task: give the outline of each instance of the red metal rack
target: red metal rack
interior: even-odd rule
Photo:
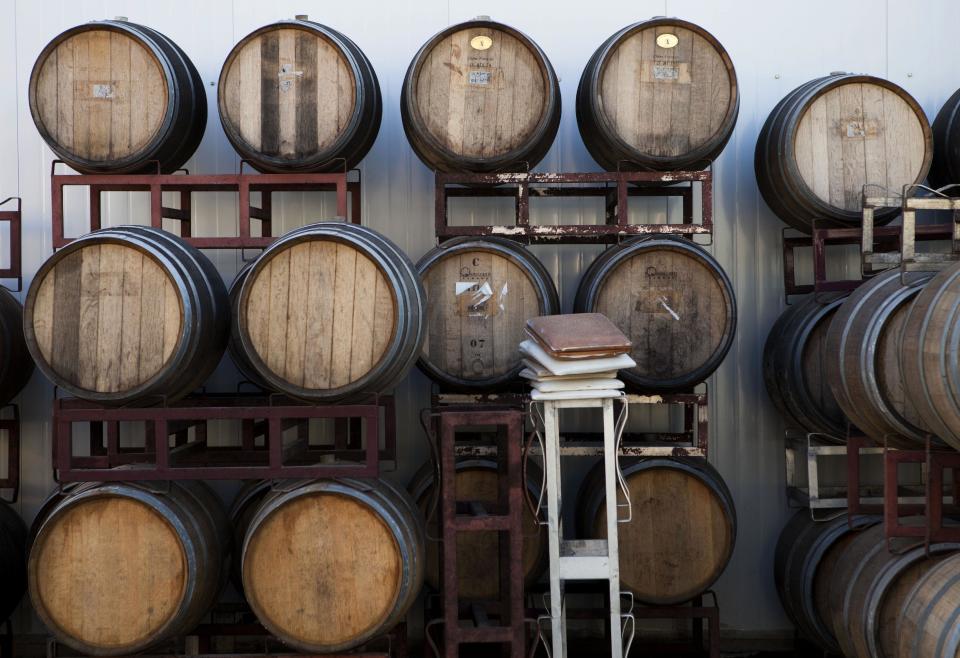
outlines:
[[[53,400],[54,469],[58,482],[85,481],[130,481],[196,479],[262,479],[352,477],[379,477],[380,460],[396,460],[396,422],[393,396],[381,396],[362,403],[313,406],[280,396],[278,395],[194,395],[167,406],[112,408],[71,398]],[[206,441],[208,422],[217,420],[238,420],[241,425],[241,445],[234,447],[212,447]],[[307,426],[309,419],[335,419],[335,432],[333,445],[310,445]],[[133,448],[120,446],[120,423],[144,423],[144,446]],[[89,455],[74,455],[74,425],[89,425]],[[347,420],[362,419],[362,437],[347,433]],[[296,441],[284,445],[284,431],[297,427]],[[381,412],[384,417],[384,448],[380,449]],[[189,429],[194,429],[194,440],[189,440]]]
[[[195,247],[205,249],[266,248],[274,239],[272,232],[272,193],[286,191],[335,191],[337,198],[337,217],[348,218],[348,195],[350,222],[360,223],[360,181],[348,181],[348,172],[289,174],[246,174],[242,173],[217,175],[161,174],[121,175],[107,174],[98,175],[56,174],[58,160],[53,162],[51,172],[52,200],[52,240],[54,250],[62,247],[76,238],[64,236],[64,188],[70,186],[89,187],[90,214],[88,230],[100,229],[102,220],[101,193],[113,191],[138,191],[150,193],[150,225],[160,229],[164,218],[176,220],[180,223],[180,236]],[[238,192],[238,236],[196,237],[192,235],[192,194],[196,192]],[[165,191],[179,194],[179,208],[164,206],[162,195]],[[252,219],[261,221],[260,237],[252,234],[251,224]],[[251,193],[261,192],[262,198],[260,207],[252,205]]]
[[[956,510],[960,500],[958,489],[960,474],[960,453],[952,449],[937,449],[932,447],[929,437],[923,450],[899,450],[887,449],[884,453],[884,501],[883,510],[885,534],[888,540],[895,537],[912,537],[922,540],[927,548],[931,543],[946,542],[960,542],[960,527],[944,525],[944,499],[945,487],[944,472],[949,470],[952,474],[951,495],[951,507]],[[909,463],[925,464],[926,468],[923,504],[917,508],[905,509],[898,504],[898,490],[899,484],[898,465]],[[908,514],[922,514],[925,519],[925,524],[912,526],[900,524],[900,518]]]
[[[0,209],[0,224],[6,223],[8,227],[9,242],[6,249],[8,256],[9,264],[7,268],[0,268],[0,279],[14,279],[18,282],[15,291],[19,291],[22,286],[22,261],[21,257],[22,237],[21,228],[22,218],[20,197],[10,197],[0,202],[0,208],[11,202],[16,201],[16,209]]]
[[[9,497],[0,497],[0,500],[12,503],[16,502],[19,496],[20,478],[20,422],[19,407],[15,404],[10,404],[4,408],[0,408],[0,413],[5,409],[10,409],[10,417],[0,419],[0,438],[6,438],[7,471],[5,477],[0,478],[0,490],[9,491]]]
[[[456,174],[436,173],[435,204],[435,231],[439,242],[458,236],[499,236],[527,243],[594,243],[615,242],[626,237],[655,234],[675,234],[689,236],[712,233],[712,171],[649,172],[549,173]],[[604,197],[606,201],[606,220],[604,224],[590,225],[535,225],[530,223],[530,197]],[[449,219],[449,199],[464,197],[511,197],[515,199],[516,219],[514,226],[467,226],[451,225]],[[628,198],[636,196],[679,197],[683,202],[683,221],[679,224],[630,224],[628,218]],[[694,221],[694,182],[700,185],[701,209],[700,224]]]

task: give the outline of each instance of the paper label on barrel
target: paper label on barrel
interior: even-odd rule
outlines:
[[[878,122],[872,119],[866,120],[859,118],[843,121],[841,131],[843,137],[849,139],[872,139],[877,137],[880,133],[880,127]]]
[[[506,297],[509,291],[508,282],[498,285],[487,279],[480,281],[459,281],[455,283],[455,294],[458,303],[457,307],[459,316],[479,318],[485,319],[497,316],[505,311]]]
[[[296,71],[293,64],[285,64],[281,66],[279,74],[279,90],[282,92],[288,92],[293,88],[295,80],[303,76],[303,71]]]
[[[653,74],[656,79],[663,80],[679,80],[679,67],[675,65],[655,64],[653,68]]]
[[[666,319],[677,321],[682,320],[681,307],[682,293],[676,287],[679,277],[677,272],[673,271],[660,270],[653,266],[648,266],[645,272],[645,288],[638,297],[635,306],[635,311],[644,314],[662,315]]]
[[[104,99],[110,99],[114,97],[114,90],[112,84],[105,84],[100,83],[92,85],[92,92],[91,94],[93,98]]]
[[[468,76],[468,84],[472,85],[485,86],[490,85],[491,76],[491,72],[479,70],[480,71],[469,71]]]
[[[691,84],[690,66],[688,62],[677,61],[673,56],[658,56],[650,60],[641,61],[640,74],[641,82],[659,83]]]

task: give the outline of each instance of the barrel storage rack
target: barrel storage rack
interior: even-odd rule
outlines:
[[[712,170],[697,171],[614,171],[591,173],[435,173],[435,232],[439,243],[458,237],[496,236],[527,244],[611,244],[627,238],[651,235],[675,235],[692,239],[696,235],[713,236]],[[683,407],[683,428],[680,432],[624,433],[618,452],[619,457],[708,457],[709,433],[707,384],[703,383],[694,390],[656,394],[628,393],[626,405],[666,405]],[[431,413],[441,418],[450,417],[453,425],[468,425],[470,414],[525,408],[530,398],[520,390],[485,393],[453,392],[434,386]],[[710,657],[720,658],[719,609],[714,591],[706,591],[687,604],[663,606],[631,606],[634,618],[691,620],[693,650],[701,651],[704,619],[708,622]],[[530,222],[530,198],[599,197],[605,199],[605,224],[536,225]],[[451,199],[493,197],[514,198],[515,225],[457,225],[450,222]],[[681,198],[682,222],[673,224],[629,223],[628,199],[638,197]],[[560,456],[603,457],[602,433],[560,433]],[[501,449],[491,441],[453,440],[452,458],[500,457]],[[455,511],[452,464],[448,475],[437,463],[436,468],[441,477],[440,508]],[[539,592],[528,591],[527,626],[541,614]],[[455,571],[448,574],[444,567],[442,589],[450,594],[456,589]],[[576,583],[568,591],[590,593],[600,591],[590,583]],[[569,618],[597,618],[597,613],[573,609]],[[440,513],[441,527],[458,522],[452,514]],[[524,449],[528,456],[543,456],[540,447],[530,444]],[[446,612],[461,606],[455,599],[442,602]],[[511,575],[522,591],[523,574]],[[522,480],[513,483],[520,495],[524,495]],[[487,621],[483,615],[474,615],[474,623]],[[524,651],[524,647],[510,646],[511,652]]]
[[[16,502],[19,494],[19,479],[20,417],[18,405],[11,403],[0,408],[0,441],[5,441],[6,449],[7,468],[5,476],[0,477],[0,491],[9,491],[9,496],[2,499],[8,502]],[[21,225],[22,218],[21,207],[21,199],[17,197],[10,197],[0,202],[0,228],[6,223],[8,239],[6,253],[7,267],[0,269],[0,280],[16,280],[16,286],[10,290],[17,292],[22,286]]]

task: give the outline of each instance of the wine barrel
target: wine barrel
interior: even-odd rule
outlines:
[[[561,114],[561,100],[558,79],[547,57],[531,39],[514,28],[487,19],[480,18],[446,28],[434,36],[416,54],[407,71],[401,93],[401,114],[403,126],[412,148],[423,162],[434,171],[471,172],[526,171],[538,163],[548,151],[557,133]]]
[[[45,505],[45,513],[35,521],[27,568],[30,598],[38,615],[57,640],[83,653],[97,656],[124,655],[139,652],[165,639],[184,634],[195,627],[213,604],[226,581],[232,544],[228,519],[216,494],[202,482],[183,481],[146,484],[120,483],[107,484],[87,483],[70,486]]]
[[[723,572],[732,554],[737,532],[736,513],[732,497],[721,476],[705,459],[646,458],[622,461],[621,466],[632,504],[632,521],[619,526],[620,576],[622,585],[632,591],[639,602],[658,605],[670,605],[688,601],[709,588]],[[598,463],[584,478],[577,497],[576,520],[579,537],[606,539],[606,518],[603,463]]]
[[[54,38],[41,52],[31,72],[28,95],[32,117],[42,137],[58,157],[80,173],[170,173],[183,165],[199,146],[207,120],[206,93],[198,71],[182,50],[167,37],[147,27],[120,20],[91,22],[71,28]]]
[[[844,300],[846,295],[831,294],[824,296],[810,296],[798,304],[788,307],[772,327],[765,344],[763,355],[763,377],[768,394],[786,420],[791,421],[808,432],[826,433],[838,437],[847,437],[847,421],[832,392],[825,375],[826,363],[829,357],[826,350],[826,337],[833,317]]]
[[[836,567],[831,585],[832,617],[833,628],[844,654],[855,658],[897,658],[896,624],[906,597],[919,579],[939,562],[956,552],[960,545],[956,543],[938,543],[930,545],[929,553],[913,538],[892,538],[889,542],[885,539],[883,526],[879,524],[864,531],[849,544]],[[907,525],[919,525],[924,521],[916,517],[902,520]]]
[[[902,280],[900,270],[896,268],[877,276],[857,288],[837,309],[827,331],[824,376],[840,409],[862,431],[878,441],[906,447],[923,442],[929,431],[922,415],[907,396],[905,381],[900,365],[900,338],[911,304],[923,287],[932,277],[931,273],[910,273]]]
[[[758,137],[755,154],[755,170],[760,191],[771,210],[785,222],[803,232],[810,233],[815,219],[821,225],[858,226],[861,221],[863,185],[877,185],[877,193],[885,193],[884,188],[900,194],[904,185],[923,182],[932,161],[932,132],[922,108],[906,91],[889,81],[866,75],[837,73],[802,84],[778,103],[765,122]],[[886,224],[899,214],[899,209],[885,209],[874,212],[875,224]]]
[[[247,601],[262,624],[284,643],[306,652],[336,652],[354,648],[388,631],[402,619],[422,588],[425,536],[420,512],[406,493],[383,480],[338,478],[334,480],[283,482],[265,491],[242,534],[242,582]]]
[[[140,226],[119,226],[91,232],[54,253],[39,269],[29,289],[24,308],[24,328],[27,345],[40,370],[59,387],[77,397],[106,404],[174,400],[198,388],[215,369],[225,349],[229,328],[229,309],[226,288],[214,265],[199,251],[166,231]]]
[[[836,565],[850,543],[865,529],[880,523],[881,517],[867,515],[841,516],[826,522],[813,522],[808,509],[802,509],[795,514],[781,532],[775,551],[774,576],[777,592],[786,614],[804,636],[828,653],[838,653],[840,648],[833,630],[830,604],[830,588],[835,576]]]
[[[332,402],[388,391],[406,375],[419,354],[424,332],[424,293],[412,261],[391,241],[369,228],[337,221],[315,223],[290,232],[272,243],[250,267],[240,272],[232,287],[233,320],[230,350],[238,365],[250,378],[283,393],[314,402]]]
[[[956,632],[960,621],[960,554],[953,554],[928,570],[908,594],[902,606],[896,627],[898,658],[953,658],[960,653],[960,635]]]
[[[933,156],[928,178],[929,186],[939,188],[960,183],[960,90],[956,90],[945,103],[936,116],[932,125],[933,147]],[[954,197],[960,195],[960,187],[953,187],[946,192]]]
[[[23,326],[23,309],[15,297],[4,288],[0,286],[0,406],[5,405],[19,393],[29,380],[34,370],[34,364],[24,339]]]
[[[478,238],[464,237],[450,240],[431,250],[416,264],[426,293],[428,329],[418,365],[432,379],[456,389],[484,389],[500,386],[515,379],[522,367],[518,345],[523,339],[526,321],[532,317],[560,313],[559,298],[549,272],[533,254],[517,242],[501,238]]]
[[[481,533],[460,533],[457,539],[458,592],[462,599],[493,600],[499,598],[499,539],[496,531]],[[496,504],[499,496],[499,482],[497,460],[484,458],[465,458],[457,460],[455,486],[457,501],[471,501]],[[526,524],[523,539],[523,570],[525,584],[529,586],[537,582],[548,563],[546,527],[539,526],[531,511],[525,507]],[[429,462],[420,467],[407,488],[423,514],[427,514],[436,494],[434,464]],[[435,589],[440,589],[440,544],[430,541],[426,548],[425,582]],[[529,461],[527,465],[526,487],[532,500],[536,500],[540,493],[543,474],[536,465]],[[428,526],[433,536],[439,536],[439,501]]]
[[[0,589],[0,623],[8,619],[19,603],[26,589],[27,584],[25,559],[26,551],[27,529],[19,515],[5,502],[0,501],[0,580],[4,584]]]
[[[631,356],[638,365],[619,374],[625,381],[640,389],[654,391],[686,390],[706,379],[721,363],[733,341],[737,317],[735,295],[729,279],[717,261],[700,246],[687,239],[668,237],[650,237],[629,240],[606,250],[584,271],[574,301],[575,312],[594,312],[606,314],[633,342]]]
[[[299,17],[259,28],[241,40],[228,55],[220,74],[218,92],[218,108],[226,136],[240,155],[260,171],[281,173],[343,170],[356,167],[374,143],[381,123],[382,103],[378,81],[371,63],[354,42],[331,28]]]
[[[739,109],[739,94],[736,74],[730,57],[717,39],[701,27],[681,19],[660,17],[627,26],[608,38],[591,57],[582,74],[576,96],[577,121],[584,142],[594,159],[606,170],[635,169],[654,170],[703,169],[710,165],[727,143],[735,126]]]
[[[916,297],[909,311],[901,333],[900,367],[905,381],[910,382],[906,389],[907,396],[935,435],[956,449],[960,449],[960,346],[956,340],[960,321],[960,264],[955,264],[937,273]]]

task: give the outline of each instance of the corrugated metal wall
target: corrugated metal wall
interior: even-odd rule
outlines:
[[[358,43],[377,69],[386,107],[381,133],[362,166],[364,223],[387,234],[416,259],[433,245],[433,178],[406,144],[398,109],[400,86],[409,60],[426,38],[446,26],[484,13],[527,32],[544,49],[560,77],[564,111],[558,138],[538,171],[590,171],[598,168],[585,151],[576,127],[573,102],[581,68],[599,43],[620,27],[655,14],[673,15],[704,25],[726,46],[736,67],[742,96],[737,131],[716,166],[714,254],[730,274],[739,300],[738,336],[723,366],[709,382],[712,460],[724,475],[735,497],[741,524],[736,553],[718,588],[725,627],[754,634],[775,633],[788,627],[774,592],[771,575],[773,546],[788,512],[783,491],[782,423],[767,398],[760,377],[761,350],[767,331],[782,308],[780,224],[759,197],[753,174],[753,149],[757,133],[770,108],[796,85],[833,70],[865,72],[889,78],[913,93],[931,118],[960,81],[954,53],[960,4],[949,0],[902,2],[895,0],[811,0],[799,3],[761,1],[659,0],[645,3],[598,0],[582,3],[539,0],[468,2],[460,0],[313,2],[282,0],[162,0],[0,0],[0,196],[23,196],[25,285],[50,251],[50,165],[52,157],[31,122],[26,91],[33,60],[49,39],[64,29],[85,21],[123,15],[164,32],[187,52],[208,84],[209,120],[202,146],[188,165],[192,173],[236,172],[238,159],[222,133],[216,113],[216,81],[225,56],[236,41],[260,25],[302,12],[345,33]],[[29,522],[52,487],[49,410],[52,388],[38,373],[19,400],[24,417],[22,514]],[[428,382],[416,371],[399,392],[402,461],[395,476],[404,483],[425,455],[414,412],[428,403]],[[554,274],[567,310],[581,270],[597,251],[596,247],[541,247],[536,250]],[[194,199],[196,234],[233,234],[236,229],[236,195],[203,195]],[[278,206],[283,230],[333,214],[332,200],[286,193]],[[586,201],[566,200],[532,204],[534,222],[597,222],[602,209]],[[146,198],[112,193],[106,200],[110,223],[145,222]],[[465,221],[490,221],[509,208],[469,203],[459,207]],[[635,220],[663,221],[676,210],[656,203],[636,204]],[[213,256],[228,280],[238,268],[239,256],[226,252]],[[80,193],[69,199],[70,216],[82,221],[86,201]],[[223,365],[214,382],[225,387],[233,377],[232,366]],[[22,629],[40,630],[24,609],[19,616]]]

